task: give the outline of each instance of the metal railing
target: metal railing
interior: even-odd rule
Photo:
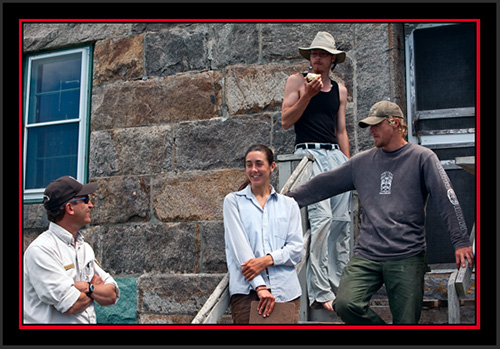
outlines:
[[[449,278],[447,287],[448,307],[448,324],[458,324],[461,322],[460,317],[460,297],[464,297],[471,286],[471,278],[473,271],[473,267],[467,259],[465,268],[461,266],[459,270],[452,273]],[[473,245],[473,249],[475,246],[475,226],[474,224],[470,236],[470,240]]]
[[[448,303],[448,323],[453,324],[458,324],[461,322],[460,317],[460,297],[464,297],[471,286],[471,277],[473,273],[473,267],[466,259],[466,267],[460,267],[459,271],[454,271],[450,276],[447,287]],[[459,157],[455,158],[455,164],[459,166],[472,174],[475,174],[475,156],[469,156],[467,157]],[[475,237],[476,233],[474,224],[470,235],[470,239],[475,255]]]

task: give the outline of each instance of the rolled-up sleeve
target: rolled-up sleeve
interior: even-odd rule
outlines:
[[[99,265],[99,264],[94,261],[94,269],[97,274],[103,279],[104,284],[112,284],[115,288],[116,296],[116,300],[114,304],[116,304],[117,303],[120,296],[120,291],[117,283],[111,275],[102,269]]]
[[[25,260],[26,265],[31,283],[39,299],[45,303],[54,306],[59,312],[64,313],[73,306],[80,296],[80,291],[74,287],[74,282],[72,278],[57,259],[51,255],[47,249],[42,246],[35,246],[36,251],[32,251]]]

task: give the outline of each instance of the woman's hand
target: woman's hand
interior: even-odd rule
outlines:
[[[265,286],[260,286],[256,288],[257,295],[259,298],[258,308],[257,308],[259,315],[261,315],[264,317],[269,317],[271,314],[274,308],[275,302],[275,298],[269,291]]]
[[[247,281],[250,281],[265,270],[269,266],[275,264],[271,255],[267,255],[259,258],[254,258],[249,260],[242,264],[241,263],[242,269],[242,273]]]

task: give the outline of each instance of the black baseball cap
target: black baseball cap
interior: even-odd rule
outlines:
[[[63,176],[51,182],[45,189],[43,202],[44,206],[48,211],[59,207],[65,204],[75,197],[84,196],[91,194],[97,189],[98,185],[96,182],[83,185],[74,178],[70,176]]]

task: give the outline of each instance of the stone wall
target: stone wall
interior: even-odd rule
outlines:
[[[237,188],[244,179],[243,166],[244,151],[253,143],[269,144],[277,154],[293,153],[294,130],[284,131],[280,124],[281,106],[286,79],[292,73],[307,70],[309,63],[298,55],[298,46],[308,46],[319,29],[333,34],[340,48],[348,51],[346,62],[337,66],[331,77],[348,87],[347,125],[352,155],[373,145],[368,132],[357,127],[357,121],[366,116],[371,105],[385,97],[405,106],[404,75],[404,40],[402,24],[357,23],[33,23],[24,25],[24,53],[29,53],[93,43],[93,74],[89,160],[89,179],[100,184],[94,201],[93,222],[85,231],[86,238],[93,246],[104,268],[114,275],[126,291],[117,309],[138,309],[134,317],[129,314],[120,319],[119,311],[98,312],[101,323],[189,323],[226,271],[224,249],[222,206],[224,196]],[[45,229],[48,223],[41,204],[26,204],[24,208],[24,237],[25,245]]]

